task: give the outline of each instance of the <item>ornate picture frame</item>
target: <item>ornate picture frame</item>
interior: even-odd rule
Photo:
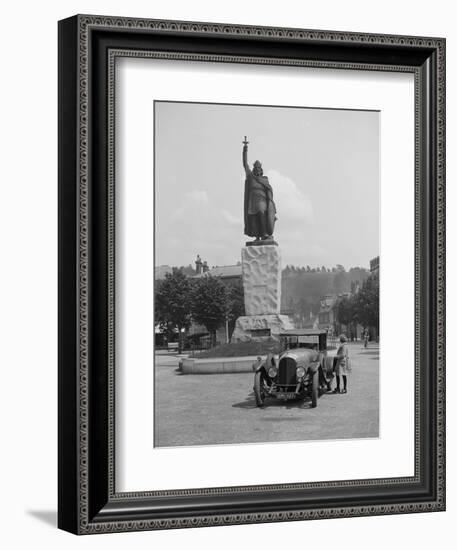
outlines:
[[[445,39],[188,22],[78,15],[59,22],[59,452],[59,528],[79,534],[175,528],[436,511],[445,510],[445,227]],[[118,56],[238,63],[413,73],[414,77],[415,119],[415,407],[414,477],[407,477],[244,486],[157,491],[148,487],[143,492],[117,493],[114,480],[114,389],[114,307],[115,285],[114,252],[114,101],[115,61]]]

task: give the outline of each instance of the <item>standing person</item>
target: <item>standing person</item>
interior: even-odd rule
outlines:
[[[364,331],[363,335],[364,341],[364,348],[367,348],[369,336],[369,332],[367,328],[365,328]]]
[[[333,393],[347,393],[347,379],[349,372],[349,359],[348,355],[347,338],[343,333],[339,338],[340,342],[334,361],[334,371],[336,379],[336,387]],[[341,390],[340,381],[340,375],[343,379],[343,390]]]

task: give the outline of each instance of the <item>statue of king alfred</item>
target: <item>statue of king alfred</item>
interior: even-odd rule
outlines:
[[[273,235],[276,218],[276,208],[273,199],[273,191],[267,177],[263,175],[263,170],[260,162],[256,160],[251,171],[248,162],[247,156],[248,148],[248,143],[246,136],[243,145],[243,164],[246,173],[244,207],[244,221],[245,225],[244,234],[255,238],[254,242],[272,239]]]

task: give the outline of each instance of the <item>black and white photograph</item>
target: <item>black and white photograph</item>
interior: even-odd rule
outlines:
[[[380,268],[380,111],[372,110],[161,101],[154,101],[154,447],[168,447],[379,438],[381,343],[379,324]]]

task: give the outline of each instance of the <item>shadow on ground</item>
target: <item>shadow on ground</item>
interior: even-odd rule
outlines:
[[[27,514],[52,527],[57,527],[57,511],[53,510],[27,510]]]
[[[306,398],[303,400],[298,399],[288,400],[283,400],[273,397],[267,397],[264,404],[260,409],[264,409],[278,407],[282,409],[306,409],[311,408],[311,398]],[[236,408],[245,409],[253,409],[258,408],[256,404],[254,392],[251,392],[247,397],[245,401],[240,402],[232,404],[232,407]]]

